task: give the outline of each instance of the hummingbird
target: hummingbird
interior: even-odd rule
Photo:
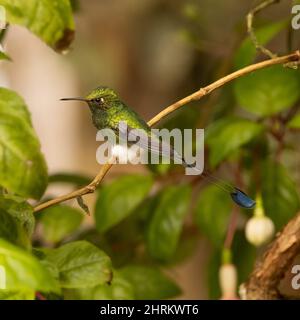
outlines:
[[[88,105],[91,112],[93,125],[99,130],[108,128],[113,130],[117,135],[122,134],[127,135],[131,134],[135,135],[133,129],[139,129],[137,145],[144,150],[161,156],[169,156],[180,161],[184,167],[193,168],[193,165],[187,164],[183,158],[171,145],[166,143],[155,137],[146,121],[139,116],[139,114],[125,104],[114,90],[105,86],[99,86],[84,97],[62,98],[61,101],[67,101],[71,100],[82,101]],[[238,205],[244,208],[251,209],[255,207],[255,201],[241,190],[224,181],[213,176],[205,170],[203,170],[202,175],[223,190],[229,193],[233,201]]]

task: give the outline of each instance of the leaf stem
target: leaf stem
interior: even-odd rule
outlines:
[[[250,11],[247,16],[247,30],[250,37],[256,49],[261,51],[264,54],[271,58],[273,58],[277,57],[277,55],[259,43],[254,31],[253,22],[255,15],[269,6],[280,2],[280,0],[265,0],[254,8],[250,10]]]

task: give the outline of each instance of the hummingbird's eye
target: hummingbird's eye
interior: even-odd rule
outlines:
[[[98,103],[102,102],[101,101],[101,99],[99,98],[97,98],[94,100]]]

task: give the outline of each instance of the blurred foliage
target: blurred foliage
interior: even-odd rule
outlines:
[[[235,86],[235,92],[238,103],[248,111],[261,116],[270,116],[293,106],[297,101],[299,99],[300,93],[298,89],[300,85],[300,79],[298,70],[285,69],[281,66],[274,66],[269,68],[257,71],[255,75],[251,74],[237,80]],[[282,83],[289,84],[283,86]]]
[[[1,154],[0,167],[0,184],[4,187],[13,192],[22,196],[32,198],[39,199],[45,190],[47,183],[47,170],[45,160],[41,152],[38,139],[32,127],[30,116],[26,106],[22,98],[12,91],[1,87],[0,92],[0,105],[1,125],[0,129],[1,133],[0,137],[1,145],[0,150]]]
[[[228,196],[223,190],[218,188],[217,186],[211,185],[206,188],[199,194],[199,198],[195,210],[195,222],[199,228],[202,233],[206,235],[215,246],[220,248],[223,244],[229,220],[229,216],[231,211],[232,206],[232,202]]]
[[[167,277],[158,269],[152,266],[128,265],[120,270],[122,275],[132,283],[134,290],[134,294],[136,299],[163,299],[170,298],[176,296],[180,294],[180,290],[176,284]]]
[[[42,213],[39,221],[42,227],[43,236],[46,241],[51,243],[55,243],[60,241],[77,230],[83,220],[83,216],[82,212],[74,208],[62,205],[59,205],[45,209]]]
[[[14,91],[0,88],[0,264],[6,268],[7,289],[0,292],[0,299],[35,299],[37,292],[49,299],[169,299],[182,293],[180,287],[166,272],[169,267],[183,263],[194,254],[201,234],[209,244],[207,252],[211,254],[205,275],[190,275],[194,277],[205,277],[210,298],[220,298],[220,290],[217,276],[233,205],[229,196],[216,186],[208,185],[200,179],[186,178],[177,165],[148,165],[145,175],[129,174],[102,184],[98,191],[95,209],[91,211],[96,223],[84,224],[84,213],[67,205],[55,205],[33,216],[32,199],[40,200],[48,185],[53,183],[68,184],[76,189],[90,182],[91,178],[79,174],[61,173],[48,177],[46,165],[26,104]],[[289,149],[298,152],[297,133],[300,127],[299,103],[300,95],[300,72],[277,65],[248,75],[175,113],[160,126],[170,129],[206,128],[205,146],[208,156],[208,167],[225,175],[232,183],[240,185],[250,193],[261,192],[266,214],[275,222],[277,232],[299,211],[298,186],[294,180],[294,170],[289,162],[282,164]],[[172,87],[175,97],[186,93],[255,61],[259,56],[249,38],[242,36],[240,28],[230,29],[230,43],[237,39],[236,44],[227,46],[224,59],[202,38],[215,23],[208,21],[213,15],[205,15],[198,1],[185,1],[181,3],[156,1],[148,5],[150,26],[159,12],[168,28],[166,35],[158,22],[156,32],[158,41],[144,44],[156,58],[150,63],[143,61],[149,75],[154,75],[159,86],[164,87],[164,79],[182,77],[181,81]],[[38,1],[0,1],[7,10],[9,24],[19,24],[26,27],[56,51],[65,51],[71,43],[74,29],[72,9],[80,15],[78,1]],[[243,211],[238,213],[239,223],[232,244],[232,259],[238,270],[239,284],[246,280],[253,267],[258,252],[245,240],[243,231],[245,218],[253,213]],[[287,17],[278,21],[262,21],[256,32],[259,43],[267,45],[288,27]],[[179,59],[178,51],[172,52],[168,46],[175,27],[187,44],[178,47],[189,59],[172,62],[164,70],[162,61],[169,60],[171,55]],[[8,59],[4,52],[0,52],[0,59]],[[216,33],[224,35],[219,24]],[[141,27],[143,37],[149,30]],[[157,77],[159,71],[164,73],[164,78]],[[225,8],[228,4],[222,1],[221,8]],[[240,23],[245,19],[241,13]],[[34,10],[39,7],[39,16]]]
[[[100,191],[96,204],[95,213],[95,217],[96,227],[100,232],[104,232],[122,220],[131,213],[141,202],[147,195],[151,187],[152,183],[151,177],[134,175],[124,176],[107,186],[103,186]]]
[[[32,0],[20,1],[0,0],[0,4],[6,9],[7,18],[7,22],[13,24],[18,24],[27,28],[38,36],[46,43],[56,50],[60,52],[68,48],[74,36],[74,24],[71,6],[69,0]]]
[[[149,221],[146,239],[146,245],[151,256],[162,261],[166,261],[173,257],[176,251],[184,220],[186,214],[188,209],[190,197],[190,190],[189,186],[171,186],[164,189],[159,196],[156,207],[154,207],[150,221]]]

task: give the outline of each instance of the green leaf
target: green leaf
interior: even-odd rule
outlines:
[[[92,181],[92,178],[83,175],[66,173],[58,173],[49,176],[49,184],[52,183],[61,183],[72,184],[76,186],[76,187],[80,187],[84,186],[88,184]]]
[[[97,201],[95,211],[96,228],[101,232],[104,232],[121,221],[133,212],[136,207],[143,201],[149,192],[152,185],[152,179],[150,176],[132,175],[124,176],[101,188]]]
[[[74,23],[72,13],[72,9],[69,0],[32,0],[28,1],[20,0],[0,0],[0,5],[3,5],[6,10],[7,18],[7,22],[20,25],[25,27],[35,34],[51,47],[60,52],[68,48],[74,37]]]
[[[166,261],[170,260],[175,255],[183,224],[184,218],[187,212],[190,198],[191,190],[189,186],[185,185],[181,186],[173,186],[165,188],[159,196],[158,204],[155,208],[148,227],[147,234],[147,247],[151,256],[159,260]]]
[[[300,84],[300,79],[297,70],[293,70],[289,68],[285,68],[281,66],[273,66],[265,69],[262,69],[238,79],[235,83],[235,95],[241,107],[252,113],[262,116],[270,116],[286,109],[292,106],[300,97],[300,92],[299,88]]]
[[[11,61],[11,59],[5,52],[1,51],[0,52],[0,60],[6,60]]]
[[[255,138],[261,133],[263,129],[262,125],[249,120],[244,119],[240,118],[229,117],[217,121],[209,128],[206,140],[207,145],[210,147],[209,160],[211,166],[214,167],[218,165],[222,161],[231,155],[241,147],[249,142]]]
[[[5,268],[6,282],[6,289],[14,291],[32,290],[46,292],[59,292],[59,288],[57,283],[47,270],[36,258],[25,251],[13,245],[2,239],[0,239],[0,264]]]
[[[181,292],[180,288],[171,280],[162,273],[158,268],[154,267],[149,267],[138,265],[130,265],[121,269],[120,272],[124,277],[126,279],[133,285],[135,298],[136,300],[166,299],[171,298],[180,294]]]
[[[67,291],[65,295],[65,299],[75,300],[134,300],[134,291],[133,287],[118,271],[114,271],[114,276],[111,284],[98,285],[98,286],[90,288],[76,289],[70,290],[72,291]]]
[[[63,205],[57,205],[43,210],[41,214],[40,222],[42,226],[43,232],[43,236],[46,241],[55,243],[60,241],[64,238],[69,235],[79,227],[83,219],[83,214],[79,210]]]
[[[92,295],[93,300],[133,300],[134,298],[134,289],[130,282],[116,272],[114,272],[114,278],[111,284],[106,284],[99,286],[98,286],[93,290]]]
[[[2,209],[0,209],[0,222],[1,220],[0,229],[0,238],[4,239],[14,244],[22,247],[27,248],[30,246],[30,242],[24,230],[21,226],[16,219],[15,219],[8,213]]]
[[[200,191],[195,210],[195,221],[201,232],[206,235],[213,244],[217,247],[222,247],[224,239],[228,225],[228,223],[232,208],[232,202],[229,195],[217,187],[217,186],[211,185]]]
[[[16,93],[8,89],[0,88],[0,184],[8,190],[24,197],[31,197],[37,199],[41,197],[44,192],[47,185],[47,169],[45,161],[40,149],[40,145],[37,137],[31,125],[30,115],[24,102]]]
[[[285,168],[280,164],[271,161],[267,161],[263,164],[262,171],[262,190],[263,204],[265,211],[266,215],[272,218],[277,230],[281,228],[296,214],[300,207],[299,196],[295,185],[291,178],[288,174]]]
[[[235,55],[234,62],[235,69],[239,69],[252,63],[257,53],[257,51],[253,43],[248,36],[242,43],[240,47],[237,51]],[[273,38],[287,25],[287,20],[277,22],[268,24],[262,27],[255,30],[255,34],[260,44],[263,45],[267,44]]]
[[[300,129],[300,113],[296,115],[292,118],[292,119],[287,125],[289,128],[294,129]]]
[[[0,196],[0,237],[7,240],[12,243],[25,248],[31,248],[31,243],[30,238],[32,234],[34,226],[34,222],[33,211],[32,207],[28,204],[22,199],[17,197],[6,195]]]
[[[4,290],[0,290],[0,300],[34,300],[35,298],[35,294],[34,290],[24,290],[16,291],[8,290],[2,289]]]
[[[5,194],[0,197],[0,208],[1,208],[7,212],[13,217],[18,220],[21,225],[24,229],[29,237],[31,237],[33,233],[35,226],[35,219],[33,214],[33,210],[32,206],[23,199],[23,198],[16,196]]]
[[[56,249],[51,250],[46,253],[47,257],[46,259],[49,263],[54,265],[57,269],[59,273],[59,281],[62,288],[74,288],[91,287],[110,282],[112,278],[112,268],[110,258],[101,250],[87,241],[76,241],[64,245]]]

